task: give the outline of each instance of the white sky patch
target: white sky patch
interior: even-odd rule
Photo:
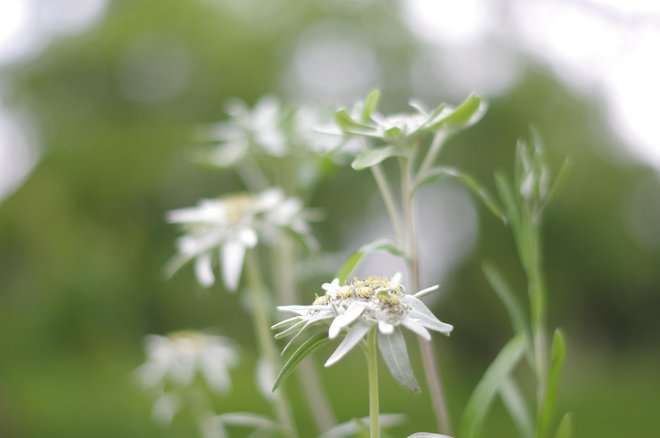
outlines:
[[[494,21],[489,2],[481,0],[405,0],[400,3],[402,7],[403,17],[408,24],[412,32],[424,41],[434,43],[466,43],[483,37],[489,31],[489,24]]]

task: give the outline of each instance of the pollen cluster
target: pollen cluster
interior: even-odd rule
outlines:
[[[356,302],[365,304],[367,308],[378,313],[384,312],[390,315],[399,315],[408,310],[408,306],[402,302],[401,297],[405,292],[402,286],[397,282],[393,282],[391,279],[382,277],[369,277],[365,279],[354,279],[350,284],[340,285],[327,289],[323,295],[317,296],[313,304],[316,305],[329,305],[346,308],[351,304]]]

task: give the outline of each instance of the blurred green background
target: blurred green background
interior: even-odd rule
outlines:
[[[254,340],[240,296],[227,294],[219,285],[208,291],[198,287],[189,268],[167,281],[162,268],[174,252],[175,227],[164,224],[165,211],[242,188],[234,175],[196,167],[189,160],[193,132],[200,124],[223,119],[225,100],[237,96],[252,105],[263,94],[274,94],[286,101],[328,105],[347,105],[376,87],[383,91],[383,111],[403,111],[412,96],[434,105],[445,99],[455,104],[472,89],[488,98],[491,107],[482,122],[451,141],[441,159],[473,173],[491,189],[494,169],[511,170],[515,140],[534,124],[543,137],[555,168],[568,156],[573,164],[563,190],[549,209],[544,231],[547,277],[550,294],[549,325],[564,327],[570,347],[560,395],[560,409],[574,412],[576,437],[648,436],[657,427],[657,408],[660,404],[660,317],[660,180],[651,166],[628,157],[625,137],[618,134],[602,94],[568,81],[524,48],[518,33],[485,40],[494,45],[475,53],[449,40],[437,45],[420,38],[401,4],[391,1],[335,1],[121,0],[103,2],[90,24],[71,33],[52,33],[36,52],[4,62],[0,68],[1,110],[21,116],[28,136],[38,147],[38,161],[21,186],[4,192],[0,205],[0,437],[90,437],[186,436],[186,432],[159,430],[150,420],[151,403],[129,374],[144,360],[143,341],[145,334],[214,327],[243,344],[242,366],[234,374],[235,390],[218,399],[219,410],[269,412],[253,384]],[[427,260],[428,282],[441,282],[443,294],[433,311],[457,328],[450,339],[435,338],[454,423],[458,422],[469,392],[510,333],[506,313],[484,279],[479,265],[488,259],[503,269],[521,293],[525,283],[509,231],[457,186],[434,186],[451,194],[476,224],[458,248],[463,255],[436,272]],[[324,249],[344,255],[366,242],[361,233],[371,217],[384,215],[369,174],[341,169],[312,195],[311,205],[326,210],[327,220],[314,226]],[[358,354],[322,373],[341,421],[368,414],[366,370]],[[382,411],[409,413],[409,422],[393,433],[397,436],[434,427],[425,396],[408,395],[383,373]],[[514,429],[499,405],[491,415],[484,437],[508,437]],[[44,16],[68,17],[86,2],[57,1],[62,10],[49,12],[40,2],[23,2]],[[436,227],[434,211],[425,210],[423,234],[437,228],[450,236],[461,215]],[[10,144],[0,163],[0,171],[9,179],[19,150]],[[314,434],[303,400],[297,398],[298,418],[306,437]],[[324,276],[305,279],[304,298],[311,300]],[[488,19],[505,26],[509,15],[499,11]],[[0,5],[0,15],[9,13],[14,0]],[[496,2],[505,11],[513,2]]]

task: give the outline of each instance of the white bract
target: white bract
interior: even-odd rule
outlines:
[[[325,292],[322,296],[318,296],[312,305],[280,306],[279,310],[291,312],[297,315],[273,326],[274,329],[285,328],[275,337],[280,337],[294,334],[292,341],[311,325],[322,322],[329,324],[328,337],[333,340],[342,332],[346,332],[346,336],[324,365],[327,367],[333,365],[360,343],[371,329],[378,329],[378,345],[382,355],[392,374],[404,387],[415,391],[419,390],[410,367],[404,340],[399,328],[403,326],[427,340],[432,339],[428,329],[449,335],[454,327],[437,319],[418,297],[437,289],[437,285],[412,295],[406,293],[400,282],[401,276],[398,272],[392,279],[373,277],[362,280],[354,280],[351,284],[341,285],[337,279],[322,286]]]
[[[188,387],[192,382],[197,374],[201,375],[212,390],[219,393],[227,392],[232,387],[228,370],[238,364],[238,354],[232,342],[225,338],[193,331],[182,331],[173,333],[168,336],[151,335],[146,338],[147,361],[137,370],[138,377],[142,385],[148,389],[162,389],[170,385],[176,388]]]
[[[267,241],[272,240],[281,230],[289,230],[312,242],[310,231],[306,218],[309,212],[305,210],[300,200],[296,198],[287,198],[280,188],[271,188],[257,195],[240,194],[228,196],[218,199],[204,199],[195,207],[170,211],[167,216],[168,222],[183,225],[185,234],[177,240],[178,255],[169,263],[168,272],[173,273],[190,260],[195,260],[195,271],[198,281],[204,286],[208,287],[215,283],[214,265],[218,259],[222,267],[222,277],[227,290],[234,291],[239,285],[246,249],[255,247],[261,238]]]
[[[271,156],[279,157],[284,156],[287,152],[285,137],[281,127],[283,117],[280,104],[273,96],[266,96],[259,100],[252,110],[244,103],[237,99],[231,100],[227,106],[227,111],[230,116],[228,120],[211,126],[210,139],[220,143],[211,155],[210,161],[217,165],[224,166],[231,166],[245,157],[252,147]]]

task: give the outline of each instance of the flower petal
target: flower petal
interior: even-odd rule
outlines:
[[[205,287],[209,287],[213,285],[215,281],[215,277],[213,273],[212,262],[212,258],[210,253],[203,253],[198,256],[195,261],[195,273],[197,278],[201,285]]]
[[[343,328],[348,326],[352,323],[361,315],[365,308],[362,304],[358,303],[352,303],[346,310],[343,314],[336,316],[330,326],[328,333],[328,337],[332,339],[336,338],[339,333]]]
[[[242,242],[234,241],[228,241],[221,247],[222,257],[222,271],[224,283],[228,290],[232,292],[236,290],[240,281],[246,248]]]
[[[412,318],[406,318],[400,323],[404,326],[415,333],[419,335],[426,340],[429,341],[431,340],[431,336],[427,329],[425,328],[423,324]]]
[[[406,295],[404,298],[405,302],[413,308],[407,317],[419,320],[420,323],[426,327],[447,335],[453,330],[453,326],[438,320],[422,301],[411,295]]]
[[[344,339],[324,365],[325,367],[329,367],[341,359],[354,347],[361,341],[371,328],[371,326],[360,323],[353,326],[348,332]]]
[[[393,325],[384,321],[379,321],[378,326],[380,332],[385,335],[389,335],[393,333],[394,329]]]

